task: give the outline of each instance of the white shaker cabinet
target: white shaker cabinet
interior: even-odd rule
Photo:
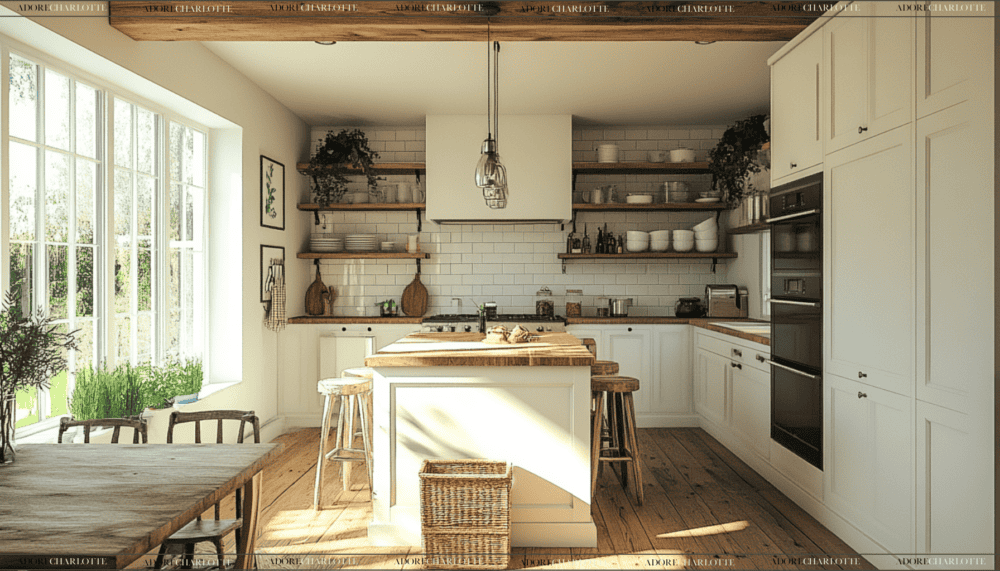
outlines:
[[[765,459],[769,457],[771,420],[770,415],[771,379],[769,370],[742,363],[731,363],[731,392],[732,396],[731,413],[731,427],[735,435],[742,440],[756,453]]]
[[[825,119],[826,154],[893,129],[910,121],[913,102],[914,12],[900,11],[894,2],[856,2],[822,27],[824,39],[823,54],[826,71],[824,113]]]
[[[854,381],[827,374],[825,384],[824,420],[827,438],[824,468],[826,505],[854,524],[891,553],[913,553],[913,498],[914,480],[912,399]]]
[[[916,117],[920,118],[967,100],[982,97],[993,92],[994,53],[992,43],[994,2],[984,2],[973,6],[984,11],[967,13],[962,18],[943,11],[922,11],[916,21]]]
[[[692,326],[685,324],[659,324],[652,327],[653,336],[652,345],[653,377],[656,381],[653,386],[651,409],[647,419],[639,412],[637,422],[639,427],[671,425],[671,418],[681,423],[691,415],[693,409],[692,394],[691,335]]]
[[[639,390],[633,393],[633,397],[637,421],[643,416],[654,412],[653,398],[655,391],[654,387],[657,383],[653,376],[652,358],[652,325],[624,325],[605,328],[602,339],[598,340],[599,358],[617,362],[619,366],[619,375],[633,377],[639,380]],[[606,351],[601,351],[602,344]]]
[[[730,366],[730,360],[722,356],[698,346],[695,350],[695,403],[696,411],[710,421],[723,428],[728,425],[727,407],[728,387],[728,370]]]
[[[819,164],[823,159],[823,142],[821,138],[821,91],[822,33],[817,32],[811,35],[771,64],[771,110],[771,177],[776,180]]]
[[[906,126],[827,156],[825,160],[824,225],[826,251],[824,273],[827,284],[824,294],[824,353],[828,372],[905,395],[913,393],[915,288],[915,205],[912,129]]]

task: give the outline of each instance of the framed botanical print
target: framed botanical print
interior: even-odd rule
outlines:
[[[285,251],[284,247],[268,245],[260,245],[260,302],[271,301],[271,287],[273,286],[274,270],[272,266],[277,265],[284,265]]]
[[[261,154],[260,161],[260,225],[269,228],[284,230],[285,226],[285,168],[282,164]]]

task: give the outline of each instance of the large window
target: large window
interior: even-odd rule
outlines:
[[[104,362],[110,365],[202,356],[204,345],[205,309],[203,240],[206,193],[206,134],[178,119],[24,57],[9,55],[8,171],[9,221],[7,275],[4,283],[19,292],[22,312],[45,310],[64,331],[78,330],[79,350],[68,355],[69,370],[54,377],[51,389],[18,394],[18,427],[67,413],[67,397],[72,391],[75,370]]]

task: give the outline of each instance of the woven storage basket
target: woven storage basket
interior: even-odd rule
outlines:
[[[509,563],[510,545],[510,493],[512,482],[512,467],[508,462],[483,460],[424,460],[420,472],[420,506],[425,567],[440,569],[506,569]]]

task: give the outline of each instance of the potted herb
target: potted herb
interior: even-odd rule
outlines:
[[[758,161],[758,154],[762,145],[770,140],[765,125],[766,115],[755,115],[739,121],[725,131],[715,147],[709,153],[709,168],[713,177],[712,188],[723,192],[723,199],[730,207],[734,207],[746,196],[752,193],[754,189],[748,175],[761,172],[762,168],[768,168]]]
[[[27,388],[48,388],[53,376],[67,369],[67,351],[77,349],[75,332],[64,333],[40,310],[34,315],[22,310],[20,296],[15,289],[7,293],[0,309],[0,465],[14,461],[15,449],[14,434],[16,423],[16,391]]]
[[[311,159],[307,168],[301,172],[311,177],[313,190],[320,205],[329,204],[339,201],[347,190],[348,174],[357,174],[351,168],[359,170],[366,177],[369,189],[375,189],[378,179],[374,170],[374,160],[380,155],[369,147],[367,138],[363,131],[356,129],[350,131],[343,129],[338,133],[328,132],[321,145]]]

